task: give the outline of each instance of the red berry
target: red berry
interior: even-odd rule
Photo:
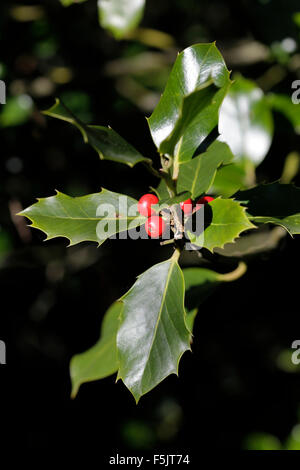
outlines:
[[[193,209],[192,205],[192,201],[190,198],[180,203],[180,206],[183,212],[187,215],[191,214]]]
[[[153,214],[155,214],[155,210],[150,206],[157,204],[158,204],[159,201],[156,195],[150,194],[144,194],[140,199],[138,203],[138,210],[140,214],[146,217],[150,217]]]
[[[161,236],[165,230],[166,229],[166,225],[164,221],[161,217],[156,215],[151,215],[148,219],[145,224],[145,228],[148,235],[152,238],[157,238]]]
[[[202,204],[206,204],[214,200],[214,198],[210,196],[205,196],[201,198],[197,201],[197,205]]]

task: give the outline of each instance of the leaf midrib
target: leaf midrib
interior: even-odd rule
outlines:
[[[203,159],[199,158],[198,165],[197,165],[192,184],[191,192],[192,196],[194,196],[194,192],[196,185],[197,180],[200,173],[200,171],[202,160]]]
[[[160,320],[165,302],[166,294],[167,290],[170,280],[173,269],[176,263],[175,261],[171,261],[171,263],[166,281],[165,287],[161,304],[159,311],[158,317],[156,322],[154,331],[151,343],[145,364],[146,364],[144,368],[140,383],[141,383],[141,387],[143,386],[142,383],[144,376],[147,364],[148,364],[149,360],[152,350],[157,331]]]
[[[139,218],[139,216],[135,217],[131,216],[127,217],[117,217],[113,218],[105,217],[101,218],[87,217],[72,217],[70,216],[66,217],[58,216],[54,216],[39,214],[41,215],[36,215],[36,217],[40,217],[53,219],[72,220],[94,221],[111,220],[135,220]],[[23,214],[31,220],[32,220],[30,215]]]
[[[247,224],[246,220],[244,223],[238,222],[222,223],[210,223],[208,227],[206,228],[209,228],[209,226],[224,226],[241,225],[247,225]]]

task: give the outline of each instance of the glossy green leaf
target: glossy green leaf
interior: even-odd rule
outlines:
[[[119,319],[123,306],[121,302],[115,302],[108,310],[103,318],[100,337],[98,342],[90,349],[80,354],[75,355],[71,360],[70,367],[70,372],[72,383],[72,397],[76,396],[80,386],[84,383],[101,379],[116,373],[118,369],[116,339],[117,332],[119,325]]]
[[[246,182],[247,173],[245,163],[245,161],[236,161],[233,163],[220,168],[217,172],[211,188],[210,189],[212,193],[217,195],[221,195],[225,198],[229,198],[236,192],[241,189],[244,189]]]
[[[190,198],[191,197],[191,193],[187,191],[184,191],[182,192],[171,198],[172,197],[168,197],[164,199],[160,200],[159,205],[161,207],[167,207],[172,205],[177,204],[186,200]]]
[[[193,199],[205,192],[207,192],[213,183],[217,170],[221,164],[227,164],[232,161],[234,157],[228,145],[222,142],[216,141],[210,145],[207,151],[189,161],[179,165],[179,174],[177,186],[177,190],[180,192],[185,190],[190,192]]]
[[[238,77],[234,82],[220,109],[219,124],[220,139],[228,144],[237,159],[241,159],[245,158],[251,160],[256,166],[263,161],[270,147],[273,134],[273,118],[266,99],[261,89],[253,82],[242,77]]]
[[[71,197],[60,192],[53,196],[46,198],[40,198],[36,203],[24,210],[19,214],[26,217],[33,222],[31,227],[38,228],[47,234],[47,240],[57,237],[64,237],[68,238],[70,242],[69,246],[85,241],[92,241],[96,242],[100,245],[107,239],[117,233],[126,231],[127,229],[136,227],[143,224],[146,218],[136,214],[137,201],[129,197],[103,189],[102,192],[80,197]]]
[[[190,339],[191,342],[192,340],[192,334],[196,317],[198,313],[198,308],[195,308],[189,311],[187,309],[186,314],[185,322],[187,327],[191,334]]]
[[[120,326],[117,337],[117,344],[120,367],[118,375],[123,381],[138,403],[141,396],[147,393],[169,375],[178,373],[178,363],[183,353],[190,348],[189,344],[190,334],[185,323],[184,296],[184,282],[182,272],[175,258],[173,257],[169,260],[155,265],[138,277],[137,281],[129,291],[120,299],[124,304],[124,309],[122,313]]]
[[[269,223],[282,226],[291,234],[300,234],[300,189],[292,184],[282,184],[276,182],[271,184],[261,185],[245,191],[240,191],[234,195],[236,200],[243,201],[247,207],[247,211],[251,216],[251,220],[256,223]]]
[[[145,0],[98,0],[99,20],[102,27],[110,31],[114,35],[116,39],[120,39],[124,37],[139,24],[143,15],[145,4]]]
[[[76,126],[82,133],[85,143],[89,143],[98,153],[101,159],[110,160],[126,164],[131,167],[140,162],[151,162],[151,160],[143,157],[132,145],[125,141],[122,137],[109,127],[90,125],[85,124],[74,116],[72,112],[65,108],[57,98],[55,105],[48,110],[43,112],[43,114],[66,121]]]
[[[162,179],[159,184],[157,188],[151,188],[156,194],[160,201],[161,200],[166,200],[170,197],[166,183],[164,179]]]
[[[255,228],[248,218],[245,212],[245,208],[240,205],[240,203],[231,199],[224,199],[218,198],[198,210],[204,211],[203,217],[204,221],[203,227],[199,226],[193,231],[189,228],[193,217],[196,215],[190,217],[186,226],[186,233],[191,243],[201,247],[207,248],[211,253],[216,248],[221,248],[227,243],[233,242],[243,231]]]
[[[217,124],[218,120],[218,111],[222,101],[230,85],[229,73],[222,57],[215,45],[215,43],[209,44],[200,44],[189,47],[179,54],[171,72],[164,92],[157,106],[148,121],[153,139],[160,153],[164,153],[176,156],[175,165],[191,159],[199,145],[208,135]]]
[[[174,129],[173,129],[171,134],[160,144],[159,151],[164,154],[173,155],[175,147],[180,140],[188,131],[193,122],[198,115],[202,111],[211,104],[215,95],[219,89],[214,84],[213,80],[210,77],[206,82],[202,84],[194,91],[183,97],[182,106],[180,110],[180,114],[175,123]],[[189,149],[192,154],[197,148],[194,144],[194,147],[190,146]],[[153,114],[149,121],[151,123],[154,119]],[[185,144],[185,150],[187,150],[186,143]],[[183,150],[181,147],[180,149],[181,153]]]
[[[283,114],[291,123],[296,133],[300,135],[300,106],[292,102],[291,97],[283,94],[273,94],[273,93],[267,96],[268,102],[273,109]]]

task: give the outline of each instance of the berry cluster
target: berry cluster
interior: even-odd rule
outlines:
[[[156,215],[155,211],[151,206],[158,204],[159,200],[156,195],[150,194],[144,194],[140,199],[138,205],[138,210],[140,214],[148,218],[145,224],[145,228],[148,235],[152,238],[157,238],[161,236],[164,232],[166,227],[164,220],[160,216]]]
[[[140,214],[148,218],[145,224],[145,229],[148,235],[152,238],[157,238],[161,237],[164,232],[166,228],[165,222],[161,216],[157,215],[153,207],[151,206],[158,204],[159,200],[156,195],[152,194],[144,194],[140,199],[138,203],[138,210]],[[180,206],[185,215],[190,215],[193,211],[193,203],[191,199],[188,199],[180,203]],[[196,203],[196,209],[214,200],[214,198],[210,196],[204,196],[199,199]]]

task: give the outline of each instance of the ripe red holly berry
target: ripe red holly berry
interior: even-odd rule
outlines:
[[[180,206],[185,215],[187,215],[191,214],[193,209],[192,205],[192,201],[190,198],[180,203]]]
[[[138,203],[138,210],[140,214],[146,217],[150,217],[153,214],[155,214],[155,210],[150,206],[157,204],[158,204],[159,201],[156,195],[152,194],[144,194],[140,199]]]
[[[201,198],[197,201],[197,205],[202,204],[206,204],[214,200],[214,198],[210,196],[205,196]]]
[[[156,215],[151,215],[147,220],[145,224],[145,229],[148,235],[152,238],[157,238],[161,236],[164,232],[166,228],[166,225],[164,221],[161,217]]]

